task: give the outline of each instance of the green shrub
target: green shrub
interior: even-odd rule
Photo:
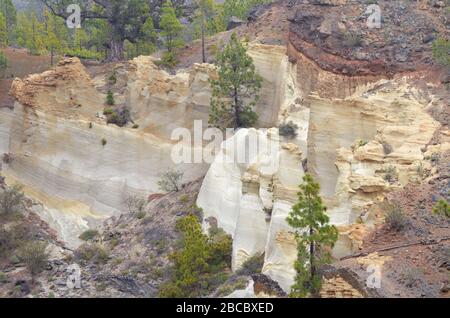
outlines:
[[[160,291],[160,297],[197,297],[206,295],[210,293],[226,280],[227,276],[225,270],[229,267],[231,260],[232,241],[231,237],[222,231],[217,231],[213,237],[209,237],[203,233],[200,223],[195,215],[190,215],[177,220],[176,229],[180,235],[180,239],[179,248],[169,256],[173,264],[170,281],[163,285]]]
[[[343,41],[344,41],[344,45],[350,48],[353,48],[358,47],[362,45],[362,36],[358,33],[348,32],[344,34],[344,38]]]
[[[107,140],[104,138],[102,138],[101,143],[103,147],[107,145]]]
[[[189,196],[187,195],[182,195],[180,198],[180,202],[182,203],[186,203],[189,202]]]
[[[0,194],[0,216],[10,216],[15,214],[20,213],[24,206],[25,195],[22,191],[22,187],[18,185],[15,185],[11,187],[6,187]]]
[[[111,85],[115,85],[117,82],[117,80],[116,71],[113,71],[109,78],[108,79],[108,80]]]
[[[280,124],[279,129],[279,134],[284,137],[292,139],[296,137],[297,137],[298,133],[298,125],[297,125],[291,121],[287,122],[289,123],[284,123]]]
[[[434,214],[443,216],[450,217],[450,206],[446,200],[444,199],[440,199],[433,208],[433,212]]]
[[[93,229],[88,229],[90,230],[87,230],[80,235],[79,238],[84,241],[90,241],[92,240],[99,235],[99,233],[98,231]]]
[[[165,67],[172,69],[173,68],[179,63],[178,58],[177,58],[175,53],[173,52],[165,52],[162,57],[161,60],[156,63],[157,65]]]
[[[383,179],[388,182],[390,183],[394,183],[398,181],[398,174],[397,169],[393,166],[389,166],[384,170],[384,174]]]
[[[261,273],[263,267],[264,261],[264,253],[262,254],[257,254],[251,257],[245,261],[241,268],[237,272],[238,275],[251,275],[259,273]]]
[[[219,229],[214,236],[210,236],[210,243],[209,243],[211,251],[210,257],[208,261],[211,267],[216,269],[212,271],[223,269],[231,264],[232,254],[232,240],[231,236],[221,229]]]
[[[111,114],[107,115],[107,123],[110,124],[114,124],[120,127],[123,127],[128,124],[131,120],[131,115],[129,110],[127,107],[123,107],[119,109],[116,108]]]
[[[419,177],[422,179],[427,178],[430,172],[430,171],[424,167],[422,162],[421,162],[417,165],[416,170],[416,171]]]
[[[447,39],[440,37],[442,38],[439,38],[433,42],[432,47],[433,57],[438,64],[445,66],[450,66],[450,41]]]
[[[145,197],[138,195],[126,194],[123,200],[123,203],[127,209],[128,213],[135,215],[144,215],[145,218],[145,210],[147,203],[147,201]]]
[[[423,271],[421,269],[417,268],[409,268],[401,274],[401,277],[406,287],[411,288],[415,286],[417,282],[418,282],[422,279],[423,275]]]
[[[14,265],[16,265],[20,263],[21,262],[18,256],[16,255],[12,255],[10,258],[10,263]]]
[[[402,211],[400,205],[396,203],[392,203],[394,204],[386,204],[385,208],[386,214],[385,218],[386,222],[386,223],[390,229],[392,229],[396,231],[400,231],[404,229],[406,227],[407,223],[407,219],[403,212]]]
[[[88,50],[84,49],[66,49],[64,53],[66,56],[77,57],[81,59],[92,60],[101,60],[102,58],[102,53]]]
[[[136,212],[135,217],[140,220],[141,220],[145,218],[146,217],[146,213],[145,211],[141,211],[137,213]]]
[[[106,104],[111,106],[115,105],[114,93],[110,90],[107,92],[106,103]]]
[[[367,145],[368,143],[368,141],[366,140],[361,140],[363,139],[359,140],[357,144],[357,148],[363,147]]]
[[[7,282],[7,276],[4,272],[0,272],[0,284]]]
[[[47,244],[43,242],[37,241],[33,241],[24,245],[20,250],[20,258],[25,264],[32,277],[32,281],[34,281],[36,276],[44,270],[48,263],[48,259],[49,255],[46,252]]]
[[[197,217],[199,222],[202,223],[204,218],[204,213],[203,209],[199,207],[195,204],[192,207],[192,213]]]
[[[219,49],[217,44],[215,43],[211,44],[208,48],[208,52],[210,55],[215,56],[219,53]]]
[[[168,171],[163,174],[160,181],[158,181],[158,185],[161,190],[167,192],[177,192],[181,190],[181,182],[184,175],[184,173],[173,169],[169,169]]]
[[[105,108],[103,112],[103,113],[105,116],[112,115],[114,113],[114,109],[109,107],[107,108]]]
[[[7,59],[5,55],[1,50],[0,53],[0,77],[4,77],[5,76],[5,72],[7,68],[8,64],[8,63]]]
[[[235,291],[238,290],[242,290],[246,288],[248,284],[248,282],[247,278],[241,277],[237,277],[239,278],[232,279],[218,288],[216,293],[218,297],[223,297],[227,296],[231,294]]]
[[[103,265],[107,263],[109,259],[109,255],[108,253],[101,245],[97,244],[82,244],[75,252],[75,258],[80,261],[85,262],[91,262],[97,264],[103,264]]]

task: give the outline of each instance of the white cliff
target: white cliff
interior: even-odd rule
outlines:
[[[287,61],[280,69],[286,72],[280,88],[285,92],[281,95],[278,123],[291,121],[299,127],[298,136],[292,139],[280,137],[280,148],[273,160],[279,160],[279,169],[268,174],[263,174],[259,165],[254,163],[250,165],[224,164],[217,158],[206,175],[197,204],[204,209],[205,217],[214,217],[221,226],[234,237],[233,252],[233,270],[237,269],[247,259],[256,254],[266,253],[262,272],[278,282],[285,291],[289,291],[295,275],[293,264],[296,258],[296,246],[292,230],[285,221],[296,199],[296,193],[304,173],[303,168],[306,158],[308,170],[319,180],[332,224],[338,225],[340,236],[333,252],[334,257],[341,258],[357,251],[366,228],[373,225],[376,217],[370,207],[382,200],[387,192],[402,187],[418,178],[417,166],[422,165],[428,168],[422,151],[440,125],[426,112],[430,101],[422,99],[419,93],[408,85],[407,77],[393,80],[381,80],[372,84],[362,81],[362,86],[356,87],[353,95],[344,98],[326,99],[303,89],[309,83],[302,82],[300,86],[297,81],[303,76],[296,71],[304,69],[304,65],[295,66]],[[239,140],[250,131],[241,130],[223,144],[223,154],[229,152],[234,140]],[[318,78],[328,79],[336,76],[320,70]],[[394,181],[386,177],[389,172],[395,171]],[[274,133],[269,135],[260,134],[261,138],[273,138]],[[267,224],[262,221],[266,212],[266,216]]]

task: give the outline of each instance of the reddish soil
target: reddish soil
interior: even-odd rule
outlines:
[[[22,49],[7,48],[2,50],[5,54],[8,60],[8,67],[5,73],[5,78],[0,80],[0,107],[12,107],[14,102],[8,93],[13,79],[17,77],[22,78],[30,74],[36,73],[40,73],[50,68],[50,57],[46,56],[35,56],[28,54],[26,50]]]

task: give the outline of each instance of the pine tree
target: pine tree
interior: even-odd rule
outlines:
[[[4,15],[0,12],[0,47],[6,47],[8,44],[8,33],[6,19]]]
[[[0,0],[0,13],[2,13],[6,20],[6,24],[7,32],[9,40],[10,42],[13,38],[13,33],[14,27],[16,23],[17,15],[15,7],[12,2],[12,0]]]
[[[338,237],[338,231],[336,227],[329,224],[329,218],[325,213],[326,209],[319,194],[320,190],[319,184],[314,182],[313,176],[306,174],[303,179],[304,183],[300,185],[300,191],[298,194],[298,202],[293,207],[287,219],[288,224],[296,230],[296,237],[298,253],[298,257],[294,266],[297,273],[294,284],[291,290],[291,297],[304,297],[316,295],[320,289],[322,278],[318,270],[321,265],[329,262],[331,258],[328,249],[333,247]]]
[[[23,38],[25,45],[30,53],[34,55],[40,55],[46,51],[43,37],[45,32],[45,28],[43,24],[39,20],[36,14],[34,12],[30,15],[24,15],[21,20],[23,31]]]
[[[0,50],[0,78],[5,76],[5,72],[7,68],[8,64],[7,59],[4,53]]]
[[[214,14],[214,1],[212,0],[196,0],[197,9],[196,12],[197,19],[199,20],[201,32],[202,50],[202,62],[206,64],[206,58],[205,37],[206,37],[208,20],[212,18]]]
[[[195,215],[191,215],[178,220],[176,229],[181,233],[182,249],[173,253],[170,257],[174,264],[174,271],[171,283],[167,284],[160,292],[160,296],[165,297],[195,297],[199,295],[195,294],[201,289],[203,274],[208,271],[208,265],[207,261],[210,256],[211,249],[208,243],[208,238],[203,232],[200,223]]]
[[[162,286],[160,293],[160,297],[198,297],[210,294],[214,290],[226,279],[226,273],[229,269],[231,264],[232,244],[232,237],[216,226],[210,228],[209,236],[203,233],[197,207],[192,208],[198,212],[179,219],[176,225],[176,229],[180,236],[179,248],[169,256],[173,266],[171,270],[171,280]]]
[[[47,9],[44,13],[45,25],[45,34],[44,41],[46,49],[50,54],[51,58],[51,65],[53,66],[54,62],[54,58],[56,54],[60,52],[62,48],[62,44],[58,36],[58,18],[50,13]]]
[[[155,51],[158,35],[154,26],[153,20],[150,16],[141,27],[141,33],[139,39],[136,43],[137,49],[136,48],[137,54],[135,55],[146,54],[150,54]]]
[[[165,39],[164,43],[169,53],[173,53],[174,50],[183,46],[184,42],[181,36],[183,26],[177,18],[176,13],[171,1],[169,0],[165,2],[165,3],[162,9],[162,12],[160,24],[161,30],[161,34]]]
[[[240,41],[235,33],[233,33],[230,41],[221,53],[219,53],[216,59],[218,68],[219,78],[211,81],[212,89],[210,124],[222,128],[227,128],[231,126],[235,128],[253,126],[257,120],[257,115],[253,109],[259,99],[259,94],[262,83],[262,79],[257,72],[252,59],[247,53],[247,49]]]

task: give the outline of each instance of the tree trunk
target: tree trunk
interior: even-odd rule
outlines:
[[[51,66],[55,65],[54,64],[54,50],[52,47],[51,52]]]
[[[205,24],[203,20],[202,25],[201,31],[202,33],[202,62],[205,63],[206,63],[206,59],[205,44]]]
[[[111,39],[110,44],[107,60],[109,62],[115,62],[122,61],[124,58],[124,43],[123,39],[120,39],[115,38]]]
[[[310,269],[311,267],[310,276],[311,282],[312,282],[316,272],[316,269],[314,259],[315,249],[314,242],[311,242],[310,245]],[[313,229],[311,227],[310,229],[310,235],[311,237],[314,233]]]
[[[241,125],[240,115],[239,102],[238,91],[236,86],[234,89],[234,102],[235,120],[235,129],[239,128]]]

